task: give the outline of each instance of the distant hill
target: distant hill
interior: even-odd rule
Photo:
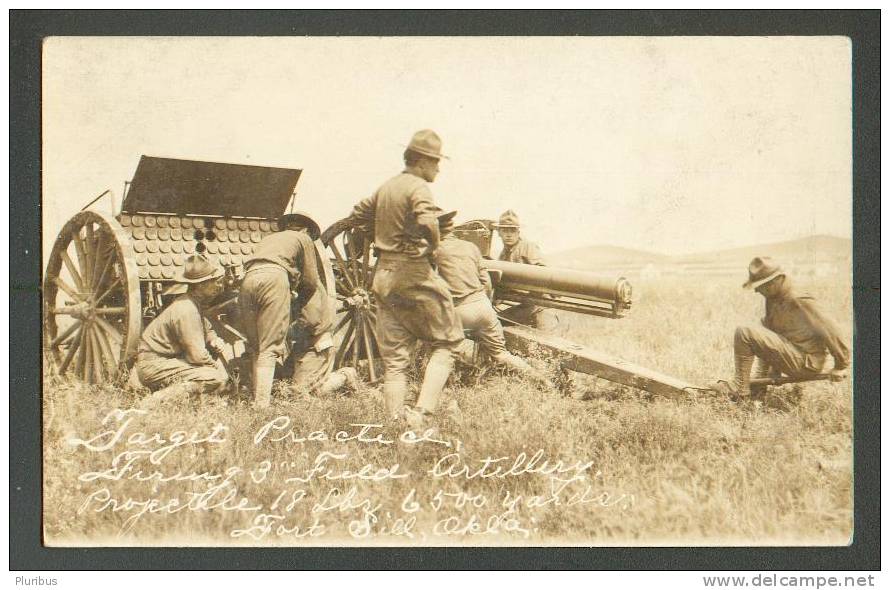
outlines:
[[[811,263],[840,260],[851,256],[852,243],[850,239],[826,235],[815,235],[800,239],[714,251],[698,253],[688,255],[673,257],[672,262],[681,264],[715,262],[747,264],[754,256],[770,256],[781,262]]]
[[[745,267],[754,256],[770,256],[784,264],[801,264],[832,263],[847,260],[851,255],[852,243],[850,239],[826,235],[817,235],[793,240],[676,256],[669,256],[641,250],[605,245],[587,246],[547,255],[546,260],[552,265],[578,269],[624,268],[630,270],[634,268],[653,267],[663,268],[670,267],[678,268],[684,265],[705,266],[711,265],[722,266]]]
[[[545,256],[549,264],[572,268],[588,268],[627,264],[631,265],[662,264],[671,262],[671,257],[646,251],[607,245],[595,245],[577,248]]]

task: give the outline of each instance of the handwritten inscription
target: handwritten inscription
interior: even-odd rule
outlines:
[[[458,441],[447,440],[434,430],[395,432],[382,424],[355,423],[334,431],[302,429],[291,416],[277,416],[247,434],[219,422],[170,432],[156,432],[142,425],[151,417],[143,410],[114,410],[104,417],[97,432],[72,437],[67,443],[90,467],[77,475],[79,501],[73,512],[96,528],[98,522],[123,536],[166,529],[174,518],[178,526],[193,522],[196,528],[218,530],[218,542],[277,543],[321,543],[323,539],[407,543],[524,541],[545,535],[540,524],[606,509],[630,510],[635,506],[634,495],[609,489],[593,459],[556,456],[543,449],[519,449],[511,454],[475,454]]]

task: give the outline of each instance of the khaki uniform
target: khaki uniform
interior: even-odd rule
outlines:
[[[797,295],[789,285],[787,279],[782,292],[766,300],[766,314],[762,321],[762,326],[740,327],[735,330],[734,348],[737,355],[745,356],[752,355],[758,357],[763,363],[761,373],[769,368],[791,376],[803,376],[824,371],[828,354],[834,358],[834,369],[846,369],[850,362],[850,352],[836,324],[823,313],[813,297],[807,294]]]
[[[242,326],[248,339],[248,345],[258,364],[265,365],[283,362],[288,353],[288,333],[291,323],[292,286],[297,290],[299,301],[306,301],[300,308],[299,320],[316,338],[332,329],[333,314],[327,302],[327,295],[320,280],[317,266],[315,245],[310,236],[302,231],[285,230],[272,234],[261,241],[254,252],[245,262],[246,273],[240,291],[239,298]]]
[[[136,365],[136,371],[141,383],[150,389],[157,390],[177,382],[195,383],[203,394],[217,390],[228,381],[227,373],[215,364],[207,348],[217,337],[208,320],[204,318],[198,305],[189,295],[183,295],[162,311],[141,334]]]
[[[556,316],[552,311],[532,304],[522,303],[509,308],[500,313],[501,317],[517,323],[545,330],[554,329],[558,323]],[[509,262],[542,266],[546,266],[542,258],[541,251],[537,244],[521,238],[512,248],[503,247],[498,260]]]
[[[385,367],[384,390],[399,406],[407,388],[407,374],[412,360],[414,345],[418,339],[430,342],[433,348],[428,369],[435,358],[450,373],[451,352],[463,339],[463,333],[446,284],[433,268],[430,261],[424,254],[427,244],[423,237],[421,227],[438,227],[437,212],[428,185],[424,180],[406,171],[385,182],[374,194],[358,203],[353,210],[351,219],[373,232],[375,246],[379,254],[372,289],[378,302],[377,329],[381,354]],[[425,410],[433,411],[439,391],[433,391],[426,397],[422,388],[418,406],[428,405]]]

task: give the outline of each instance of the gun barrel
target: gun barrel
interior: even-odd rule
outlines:
[[[499,273],[498,291],[505,299],[534,299],[536,304],[548,306],[547,299],[554,303],[549,306],[558,308],[568,300],[584,308],[584,301],[599,305],[590,306],[592,312],[602,311],[602,304],[611,306],[611,315],[619,316],[631,306],[632,289],[630,284],[624,277],[604,276],[589,272],[553,267],[548,267],[490,260],[483,260],[483,266],[488,270]]]

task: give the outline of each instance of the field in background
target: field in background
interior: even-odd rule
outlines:
[[[469,462],[485,457],[514,456],[539,450],[552,459],[593,461],[592,488],[615,502],[517,508],[517,517],[529,528],[528,538],[516,534],[378,539],[377,543],[582,545],[709,544],[846,544],[852,533],[852,388],[849,382],[782,387],[760,402],[736,403],[702,394],[672,401],[594,379],[578,378],[574,397],[546,392],[510,376],[490,375],[477,382],[471,376],[451,383],[442,402],[441,431]],[[757,322],[762,313],[762,298],[740,288],[737,279],[674,278],[635,281],[634,308],[620,321],[562,314],[560,330],[566,337],[636,363],[698,383],[730,375],[732,367],[731,334],[736,324]],[[146,514],[126,533],[119,534],[130,513],[77,511],[96,484],[77,481],[79,475],[109,463],[112,452],[89,453],[66,443],[74,435],[85,437],[106,430],[99,422],[113,407],[131,408],[137,398],[133,391],[89,387],[47,379],[44,400],[44,527],[49,544],[227,544],[230,530],[251,524],[246,514],[186,512],[174,516]],[[253,435],[261,425],[277,415],[289,415],[296,432],[336,431],[352,423],[384,423],[382,408],[368,389],[350,397],[281,399],[269,412],[258,412],[243,403],[229,404],[210,399],[197,405],[159,410],[135,420],[133,428],[144,432],[207,431],[218,421],[230,427],[228,444],[171,453],[164,465],[189,471],[218,470],[230,465],[253,467],[268,459],[275,465],[290,462],[308,465],[319,452],[345,448],[332,442],[254,446]],[[436,486],[427,478],[355,483],[357,495],[381,504],[379,515],[398,513],[413,486],[418,502],[427,502],[439,490],[494,496],[548,494],[546,478],[526,476],[506,482],[501,479],[452,480]],[[421,474],[443,453],[440,447],[425,445],[378,447],[354,444],[345,467],[400,464],[404,470]],[[815,295],[850,336],[852,332],[852,301],[847,277],[815,277],[797,284]],[[319,540],[263,539],[256,545],[349,542],[345,523],[355,515],[343,511],[325,514],[331,533]],[[238,491],[265,505],[272,504],[285,476],[273,470],[262,486],[245,478]],[[495,509],[446,504],[436,516],[419,511],[417,530],[433,528],[432,519],[494,514]],[[155,498],[176,497],[199,484],[180,482],[155,485],[151,492]],[[145,483],[122,481],[107,484],[119,497],[145,497]],[[294,523],[312,522],[311,503],[298,503],[287,515]],[[314,481],[306,485],[309,495],[324,496],[331,484]],[[382,432],[396,439],[400,432],[388,426]]]

